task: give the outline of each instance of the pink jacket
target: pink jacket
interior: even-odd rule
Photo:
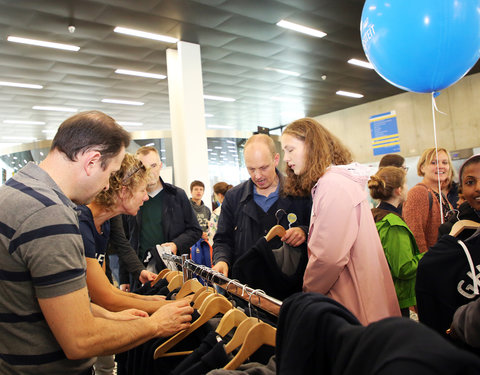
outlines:
[[[351,164],[347,166],[331,166],[312,189],[313,202],[308,241],[309,259],[304,277],[304,291],[322,293],[336,300],[350,310],[364,325],[390,316],[400,316],[400,311],[391,275],[371,212],[367,202],[364,188],[368,178],[357,174],[363,167],[357,164]]]

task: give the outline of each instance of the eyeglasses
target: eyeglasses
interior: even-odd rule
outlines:
[[[406,173],[409,169],[409,167],[408,166],[404,166],[400,167],[404,170],[405,170]]]
[[[128,174],[122,179],[122,185],[126,185],[128,180],[137,173],[141,170],[146,171],[146,169],[145,167],[141,162],[140,165],[135,168]]]

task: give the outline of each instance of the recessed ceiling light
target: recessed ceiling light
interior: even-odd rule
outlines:
[[[114,32],[134,36],[165,42],[170,43],[175,43],[179,41],[177,40],[179,39],[163,35],[147,32],[142,31],[123,27],[115,27]]]
[[[137,122],[121,121],[117,121],[118,124],[122,126],[143,126],[143,123],[141,122]]]
[[[208,125],[208,128],[217,129],[232,129],[234,128],[230,126],[214,125]]]
[[[13,36],[8,36],[6,41],[12,42],[31,45],[39,46],[43,47],[59,49],[73,51],[79,51],[80,47],[73,45],[64,44],[52,42],[44,41]]]
[[[348,92],[340,90],[335,93],[338,95],[345,96],[355,98],[360,98],[364,97],[364,95],[356,93]]]
[[[301,103],[301,99],[289,97],[273,97],[270,99],[277,101],[289,103]]]
[[[120,104],[137,106],[143,106],[144,104],[143,102],[131,101],[115,99],[109,99],[105,98],[107,99],[103,99],[100,101],[105,103]]]
[[[13,124],[32,125],[45,125],[45,122],[40,121],[36,121],[18,120],[3,120],[3,123],[9,124]]]
[[[300,76],[300,73],[287,70],[274,68],[269,67],[263,68],[268,71],[272,71],[283,74],[294,76]]]
[[[348,63],[362,67],[370,69],[374,69],[373,65],[369,62],[361,60],[355,59],[352,59],[348,60]]]
[[[153,143],[149,143],[144,146],[155,146],[155,143],[151,142]]]
[[[23,88],[38,89],[42,89],[43,87],[43,86],[35,84],[31,84],[21,83],[10,82],[0,81],[0,86],[16,87]]]
[[[204,95],[204,99],[212,100],[223,101],[229,102],[233,102],[237,99],[226,97],[217,96],[209,95]]]
[[[164,79],[167,77],[164,75],[159,74],[144,72],[137,71],[122,69],[117,69],[116,68],[115,73],[119,74],[137,76],[149,78],[160,79]]]
[[[236,142],[231,140],[226,140],[226,143],[228,143],[236,145]]]
[[[305,26],[301,25],[291,22],[284,20],[280,20],[276,25],[281,27],[299,32],[312,36],[322,38],[326,36],[327,34],[322,31]]]
[[[66,107],[47,106],[33,106],[32,109],[39,110],[51,111],[68,112],[77,112],[78,110],[74,108]]]

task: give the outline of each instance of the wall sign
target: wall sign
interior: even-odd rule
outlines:
[[[397,112],[393,111],[372,116],[369,118],[370,123],[373,152],[374,156],[400,152],[400,144],[397,124],[396,113]]]

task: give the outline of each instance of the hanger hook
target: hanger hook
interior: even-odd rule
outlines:
[[[260,297],[258,293],[261,292],[264,294],[266,294],[265,291],[264,291],[260,289],[254,289],[256,290],[252,290],[252,292],[249,296],[249,301],[250,316],[252,316],[251,307],[251,298],[254,294],[255,295],[258,297],[258,304],[259,308],[261,305],[261,301]],[[259,319],[258,310],[256,316],[259,321],[261,319]]]
[[[226,292],[229,292],[229,288],[230,284],[236,282],[240,282],[236,279],[230,279],[227,284],[226,288]]]
[[[281,224],[280,223],[280,219],[278,215],[278,214],[282,212],[286,215],[287,215],[287,212],[283,209],[278,209],[275,213],[275,217],[277,221],[277,225]]]

